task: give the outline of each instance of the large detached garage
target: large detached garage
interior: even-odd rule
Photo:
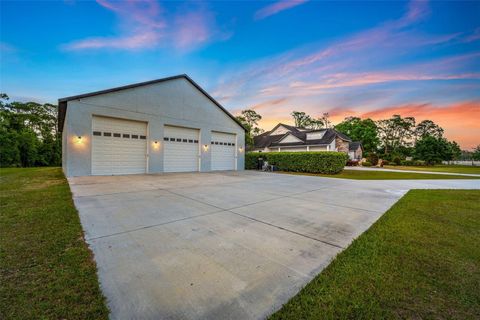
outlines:
[[[63,142],[62,159],[63,170],[67,176],[141,174],[167,172],[189,172],[223,170],[244,170],[244,129],[238,121],[216,101],[186,75],[172,77],[59,99],[59,129],[62,133]]]

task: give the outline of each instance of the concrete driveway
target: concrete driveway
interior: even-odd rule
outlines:
[[[367,229],[410,188],[480,188],[480,180],[382,181],[359,181],[245,171],[247,172],[226,172],[94,177],[79,177],[69,179],[86,237],[95,255],[102,289],[107,298],[113,319],[255,319],[264,318],[278,309],[325,267],[342,250],[355,238]]]

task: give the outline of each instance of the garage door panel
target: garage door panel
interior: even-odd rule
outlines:
[[[236,135],[232,134],[216,132],[212,132],[211,139],[211,170],[235,170],[235,165]]]
[[[92,126],[93,130],[92,147],[92,175],[129,174],[146,173],[147,131],[147,124],[143,122],[95,116],[94,115]]]
[[[164,172],[185,172],[198,171],[199,165],[199,130],[195,129],[170,126],[165,126],[164,131]]]

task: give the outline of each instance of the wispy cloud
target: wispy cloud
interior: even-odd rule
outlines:
[[[420,31],[420,24],[432,14],[426,1],[413,1],[407,6],[404,14],[397,19],[384,22],[375,27],[342,38],[325,45],[312,44],[260,60],[235,69],[232,76],[223,79],[213,91],[213,95],[236,110],[254,107],[263,117],[261,125],[265,130],[280,121],[291,121],[290,112],[294,110],[304,111],[317,118],[324,112],[330,112],[333,121],[340,121],[347,115],[361,115],[388,107],[386,117],[392,116],[389,106],[400,105],[404,108],[397,111],[410,112],[414,116],[437,119],[448,129],[460,126],[461,120],[455,124],[447,123],[447,117],[435,116],[436,108],[440,108],[443,115],[479,107],[477,103],[462,104],[462,108],[454,108],[454,101],[465,101],[465,92],[473,93],[474,98],[480,95],[474,93],[480,86],[479,52],[463,53],[454,53],[450,56],[441,55],[424,59],[421,54],[427,49],[430,53],[447,48],[452,49],[464,42],[465,35],[461,33],[431,34]],[[470,85],[464,89],[454,90],[460,85]],[[468,141],[462,138],[458,140],[465,145]],[[447,103],[451,103],[448,108],[443,106]],[[408,110],[409,101],[412,107]],[[429,107],[418,107],[424,104]],[[478,111],[469,114],[477,115]]]
[[[120,23],[119,27],[121,31],[118,35],[109,37],[91,37],[71,42],[62,46],[64,50],[71,51],[101,49],[134,50],[138,50],[170,45],[183,51],[190,50],[214,40],[226,40],[226,33],[222,33],[216,24],[214,15],[202,5],[190,6],[188,11],[180,10],[182,14],[168,15],[156,0],[134,1],[119,1],[97,0],[98,4],[116,14]]]
[[[111,37],[112,38],[104,37],[99,37],[89,38],[73,42],[64,46],[65,50],[75,50],[98,49],[107,48],[112,49],[131,50],[147,48],[156,46],[160,39],[160,35],[158,33],[149,31],[145,31],[141,33],[129,36]]]
[[[5,42],[0,42],[0,52],[5,53],[12,53],[18,50],[12,45]]]
[[[260,20],[265,18],[276,14],[282,11],[295,7],[304,3],[308,1],[309,0],[281,0],[283,1],[278,1],[267,6],[257,11],[254,16],[255,20]]]
[[[463,39],[465,43],[466,42],[472,42],[479,41],[480,39],[480,27],[477,27],[472,34],[468,35]]]
[[[246,66],[243,72],[236,71],[237,76],[223,82],[216,90],[221,100],[233,99],[249,91],[254,94],[263,91],[264,87],[277,87],[286,92],[293,92],[289,86],[292,82],[325,79],[331,74],[338,74],[352,69],[371,68],[373,60],[379,65],[382,61],[402,54],[416,48],[441,44],[451,42],[459,34],[426,35],[407,29],[426,17],[429,11],[426,1],[413,1],[409,5],[405,14],[395,21],[389,21],[378,26],[352,35],[337,41],[325,47],[314,50],[310,47],[305,49],[295,49],[275,57],[269,57],[250,66]]]

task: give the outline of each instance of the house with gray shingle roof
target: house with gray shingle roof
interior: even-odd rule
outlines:
[[[361,159],[362,155],[362,148],[360,142],[353,142],[349,137],[338,131],[332,128],[320,129],[309,129],[296,127],[280,123],[273,128],[273,129],[262,134],[254,137],[254,147],[253,151],[262,152],[278,152],[323,151],[333,151],[344,152],[349,155],[350,159]]]

